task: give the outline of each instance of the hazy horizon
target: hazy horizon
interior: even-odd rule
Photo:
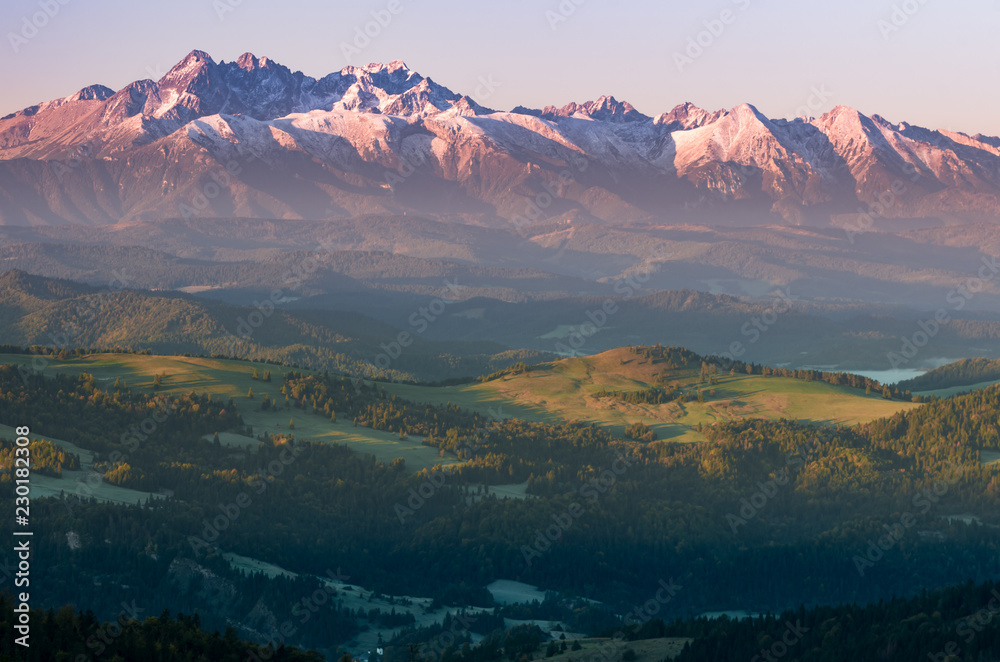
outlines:
[[[838,105],[929,128],[1000,135],[1000,120],[991,113],[989,85],[971,86],[967,81],[990,80],[998,58],[988,44],[1000,18],[1000,1],[985,12],[968,0],[947,4],[848,1],[833,7],[806,7],[787,2],[763,6],[752,0],[729,0],[696,7],[667,7],[648,2],[611,5],[592,0],[567,0],[532,6],[523,0],[501,5],[469,8],[451,0],[438,0],[413,8],[404,0],[389,0],[337,8],[303,0],[275,9],[242,0],[196,0],[136,6],[115,0],[96,8],[80,3],[53,4],[45,16],[38,1],[15,0],[0,7],[0,21],[7,44],[0,49],[5,81],[1,115],[71,94],[85,86],[99,83],[117,90],[135,80],[160,77],[193,48],[206,51],[217,61],[229,61],[248,51],[317,78],[347,66],[403,59],[411,68],[458,92],[471,95],[484,77],[499,84],[484,104],[498,110],[582,102],[610,94],[652,117],[687,101],[711,111],[750,102],[770,117],[796,117],[806,108],[818,116]],[[373,35],[368,43],[354,40],[367,25]]]

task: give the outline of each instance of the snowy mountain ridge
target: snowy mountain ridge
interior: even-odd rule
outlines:
[[[531,215],[535,220],[620,222],[705,220],[733,224],[779,219],[790,224],[826,224],[875,210],[884,218],[949,223],[1000,218],[1000,138],[925,129],[839,106],[818,118],[770,119],[750,104],[709,112],[687,102],[653,118],[610,96],[563,106],[497,112],[410,69],[403,61],[347,67],[317,80],[249,52],[230,62],[216,62],[206,53],[195,49],[158,80],[135,81],[118,91],[92,84],[69,96],[33,106],[0,119],[0,223],[108,223],[186,214],[291,218],[414,211],[500,225]],[[233,174],[227,192],[197,209],[189,203],[215,171],[235,160],[246,165]],[[560,181],[558,198],[535,210],[536,199]]]

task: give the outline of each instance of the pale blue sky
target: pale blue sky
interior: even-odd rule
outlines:
[[[361,53],[345,59],[341,46],[393,0],[346,2],[243,0],[4,0],[0,5],[0,114],[71,93],[87,84],[101,83],[117,89],[133,80],[162,74],[194,47],[206,50],[217,60],[232,60],[247,50],[317,77],[351,64],[398,59],[456,91],[472,95],[483,76],[501,84],[485,104],[499,109],[583,101],[610,93],[652,116],[687,100],[711,110],[750,101],[771,117],[793,116],[814,97],[816,115],[842,103],[867,113],[926,126],[1000,135],[998,76],[1000,49],[995,45],[1000,21],[1000,0],[843,0],[823,3],[786,0],[713,0],[686,3],[642,0],[561,0],[575,11],[551,28],[549,10],[560,16],[560,0],[509,0],[490,3],[449,0],[395,0],[400,10]],[[722,17],[729,21],[718,36],[703,34],[704,51],[680,70],[675,59],[710,21]],[[24,21],[47,4],[59,9],[35,35],[13,44],[11,34],[24,36]],[[890,22],[895,4],[919,8],[885,39],[878,20]]]

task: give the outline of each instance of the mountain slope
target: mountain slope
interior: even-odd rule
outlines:
[[[196,49],[159,80],[136,81],[117,91],[95,84],[65,98],[38,104],[0,119],[0,224],[108,223],[166,217],[238,216],[268,218],[324,218],[365,213],[425,213],[531,231],[540,220],[746,222],[759,219],[818,224],[850,222],[874,206],[886,218],[932,218],[949,222],[996,219],[1000,213],[1000,139],[924,129],[839,107],[819,118],[769,119],[749,104],[710,113],[687,103],[653,118],[612,97],[535,110],[494,111],[411,70],[401,61],[346,68],[317,79],[248,53],[231,62],[218,62]]]

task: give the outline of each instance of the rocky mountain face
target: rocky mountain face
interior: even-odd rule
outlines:
[[[206,53],[194,50],[159,80],[136,81],[117,91],[93,84],[68,97],[39,104],[0,119],[0,224],[105,224],[173,217],[323,218],[362,214],[418,214],[516,229],[523,234],[550,232],[554,224],[578,221],[617,224],[656,222],[744,225],[766,223],[908,227],[1000,219],[1000,138],[930,130],[839,107],[818,118],[769,119],[749,104],[711,112],[686,103],[654,118],[611,96],[560,108],[491,110],[479,100],[451,91],[398,62],[346,68],[317,80],[249,52],[233,62],[216,62]]]

